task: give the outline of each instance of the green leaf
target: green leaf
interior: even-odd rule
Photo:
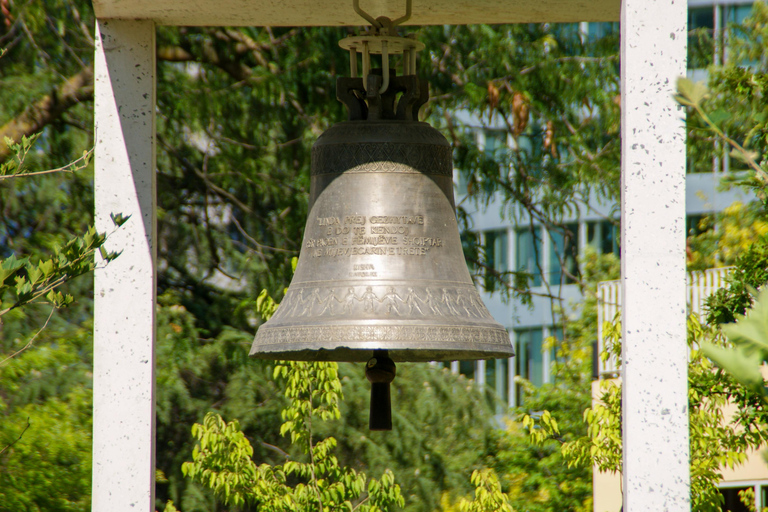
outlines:
[[[31,284],[35,285],[43,275],[43,272],[37,267],[32,267],[27,269],[27,276]]]
[[[743,346],[739,346],[732,348],[724,348],[705,341],[702,345],[702,349],[706,355],[721,367],[727,371],[737,380],[752,390],[765,394],[764,382],[760,369],[763,359],[760,353]]]
[[[46,278],[50,276],[53,272],[54,264],[53,260],[42,260],[38,262],[38,267],[42,273]]]
[[[700,106],[702,100],[708,96],[708,90],[704,82],[696,82],[684,77],[680,77],[677,82],[677,89],[678,93],[674,98],[680,103],[687,106]]]
[[[720,125],[724,121],[730,118],[732,114],[723,109],[718,109],[708,114],[710,121],[716,125]]]
[[[122,226],[126,222],[131,218],[131,215],[125,216],[124,217],[122,213],[116,213],[118,214],[111,213],[110,217],[115,225],[118,227]]]
[[[725,334],[735,345],[743,344],[759,352],[765,358],[768,354],[768,288],[765,288],[758,296],[752,308],[748,311],[746,316],[739,318],[735,324],[727,324],[722,327]]]

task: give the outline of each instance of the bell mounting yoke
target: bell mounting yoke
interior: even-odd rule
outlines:
[[[391,77],[389,86],[384,93],[379,93],[379,87],[382,82],[381,70],[375,69],[367,78],[365,83],[362,78],[337,77],[337,99],[347,107],[349,121],[368,120],[389,120],[418,121],[418,114],[421,107],[427,102],[429,95],[428,83],[413,75],[407,76],[394,76],[395,69],[390,70]],[[366,82],[369,88],[363,87]]]
[[[394,21],[384,16],[375,19],[359,7],[359,0],[354,0],[353,4],[355,11],[372,25],[369,33],[345,38],[338,43],[340,47],[349,51],[350,61],[350,77],[337,78],[337,99],[348,107],[348,120],[418,120],[418,110],[428,100],[428,85],[418,80],[416,73],[417,53],[425,48],[424,44],[411,37],[402,37],[397,34],[396,26],[411,18],[411,0],[406,1],[406,14]],[[397,66],[390,67],[390,56],[401,56],[402,75],[397,77]],[[371,69],[371,55],[381,55],[381,69]],[[358,73],[358,52],[362,58],[362,73]],[[400,93],[402,95],[395,106],[395,101]]]

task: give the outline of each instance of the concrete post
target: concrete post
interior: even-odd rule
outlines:
[[[621,212],[623,335],[622,373],[623,385],[623,444],[624,512],[689,511],[690,507],[689,447],[687,389],[685,230],[685,135],[682,112],[672,99],[677,78],[686,73],[687,6],[685,1],[654,0],[622,0],[621,23],[622,187]]]
[[[155,27],[152,21],[97,20],[95,66],[95,205],[97,230],[111,232],[114,227],[109,214],[131,215],[130,220],[108,238],[107,249],[123,252],[116,260],[95,272],[93,466],[92,511],[97,512],[154,512],[154,428],[155,422],[154,365],[156,285],[156,218],[154,113],[155,109]]]

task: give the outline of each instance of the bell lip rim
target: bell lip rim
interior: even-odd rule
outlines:
[[[409,348],[393,346],[383,346],[379,343],[376,347],[360,348],[341,346],[332,349],[324,348],[306,348],[298,350],[284,351],[277,350],[271,351],[257,350],[251,349],[249,357],[262,360],[284,361],[353,362],[366,362],[372,357],[375,350],[388,350],[388,356],[395,362],[411,362],[415,363],[432,362],[468,361],[511,358],[515,357],[516,353],[513,346],[503,347],[494,346],[490,349],[486,346],[477,346],[475,350],[464,348],[445,349],[433,348]]]
[[[250,358],[271,359],[331,361],[366,361],[371,355],[373,350],[388,350],[395,361],[411,361],[415,362],[494,359],[515,356],[515,351],[507,330],[495,321],[495,325],[478,326],[444,325],[454,331],[468,331],[461,337],[426,340],[412,339],[387,339],[386,335],[374,340],[356,339],[349,337],[342,337],[333,340],[317,341],[318,336],[311,331],[322,328],[318,326],[305,326],[303,336],[291,336],[290,350],[286,350],[286,342],[272,337],[274,331],[290,331],[293,326],[282,326],[268,327],[265,332],[261,331],[257,332],[249,353]],[[472,331],[486,333],[488,337],[480,341],[471,341]],[[415,331],[439,330],[440,325],[420,325]],[[414,347],[417,342],[420,346]]]
[[[416,331],[448,329],[452,331],[461,331],[462,336],[470,336],[469,331],[483,332],[509,338],[509,331],[492,317],[478,318],[461,322],[451,321],[449,317],[435,317],[399,319],[394,319],[378,317],[353,319],[341,318],[335,320],[321,319],[317,317],[306,317],[307,322],[289,321],[284,318],[275,318],[274,323],[272,319],[260,325],[254,337],[254,342],[267,336],[273,336],[275,331],[300,329],[304,331],[316,330],[329,328],[334,329],[342,329],[411,330]],[[446,338],[445,343],[455,343]]]

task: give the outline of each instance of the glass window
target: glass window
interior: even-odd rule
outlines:
[[[688,11],[688,26],[689,30],[704,28],[705,29],[714,29],[714,6],[705,6],[707,7],[690,8]]]
[[[459,373],[465,376],[470,379],[475,379],[475,361],[459,361]]]
[[[581,49],[581,40],[580,27],[578,23],[557,23],[549,25],[552,35],[554,35],[558,42],[558,47],[559,51],[567,55],[576,55]]]
[[[727,38],[731,40],[738,39],[749,38],[745,32],[746,27],[743,26],[746,19],[751,16],[753,8],[751,3],[747,4],[735,5],[729,5],[723,6],[723,11],[724,27],[727,32]],[[750,57],[743,56],[738,63],[732,62],[733,64],[737,64],[741,67],[757,67],[759,56],[754,54],[753,51],[749,51]],[[724,56],[724,60],[733,60],[733,57],[726,52]]]
[[[463,231],[460,235],[463,253],[468,266],[473,275],[477,270],[477,262],[479,246],[479,234],[469,231]]]
[[[724,172],[727,165],[726,161],[729,157],[726,150],[724,152],[721,144],[704,138],[691,138],[686,146],[686,173],[701,173]]]
[[[705,226],[700,222],[704,219],[705,215],[700,214],[696,215],[688,215],[686,218],[686,237],[696,236],[702,233],[705,229],[701,229]]]
[[[585,43],[585,54],[591,56],[602,56],[615,53],[618,47],[620,28],[618,22],[591,22],[587,24],[586,33],[582,36]],[[619,63],[617,58],[613,63],[604,63],[613,67],[618,75],[619,71]]]
[[[493,291],[500,288],[499,275],[508,271],[508,236],[506,230],[486,231],[484,247],[487,267],[496,272],[487,272],[485,278],[485,287],[487,291]]]
[[[532,276],[530,283],[533,287],[541,286],[542,282],[539,262],[541,261],[540,256],[542,250],[541,243],[541,229],[537,227],[532,229],[528,228],[518,230],[516,234],[516,257],[517,271],[526,272]]]
[[[751,14],[752,10],[752,4],[737,5],[726,6],[726,19],[728,23],[742,24],[747,17]]]
[[[541,386],[544,382],[544,361],[542,348],[543,340],[543,330],[540,328],[516,330],[516,364],[517,362],[516,374],[528,380],[535,386]],[[522,404],[522,390],[517,388],[517,403]]]
[[[468,193],[469,177],[469,173],[461,169],[456,169],[457,183],[457,195],[464,195]]]
[[[619,228],[610,220],[596,221],[587,223],[587,244],[592,247],[601,254],[605,254],[612,253],[618,256],[620,253],[618,239],[618,234]]]
[[[711,6],[696,8],[689,8],[688,13],[688,68],[695,69],[705,68],[713,63],[714,51],[714,7]]]
[[[587,28],[587,35],[589,40],[592,41],[609,36],[618,34],[620,29],[618,22],[589,22]]]
[[[557,357],[557,351],[560,344],[564,338],[563,331],[562,327],[554,327],[550,329],[550,336],[554,337],[558,341],[553,348],[552,346],[551,359],[549,360],[553,361],[564,362],[564,359]]]
[[[500,152],[502,152],[507,149],[507,132],[504,130],[487,130],[484,132],[485,136],[485,141],[483,150],[486,157],[493,158]]]
[[[543,171],[542,162],[548,153],[544,149],[543,144],[544,130],[537,121],[532,121],[528,125],[524,133],[518,136],[515,141],[518,152],[516,156],[518,165],[530,176],[536,178],[542,177]]]
[[[508,400],[508,386],[507,375],[509,363],[508,359],[494,359],[492,360],[487,360],[485,367],[485,380],[486,386],[494,390],[499,399],[506,403]]]
[[[578,224],[567,224],[561,232],[561,230],[553,230],[550,234],[551,239],[549,259],[549,284],[571,284],[576,282],[575,276],[578,274]]]
[[[722,512],[750,512],[751,508],[746,506],[741,500],[738,493],[751,488],[752,487],[730,487],[726,488],[720,488],[720,492],[724,499],[722,506]]]

